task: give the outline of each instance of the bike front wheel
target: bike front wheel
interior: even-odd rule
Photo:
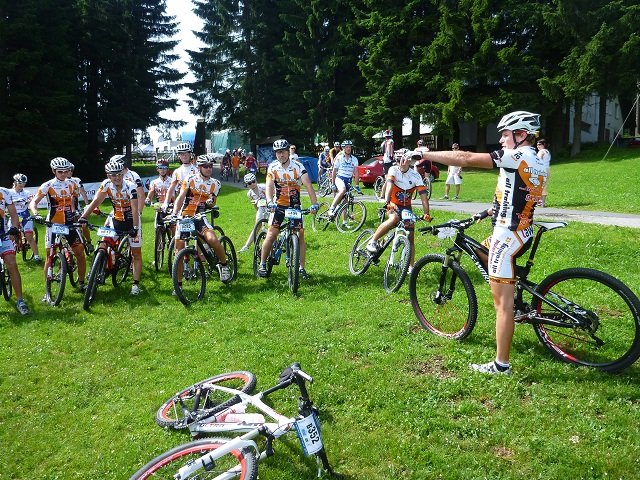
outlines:
[[[366,229],[358,236],[351,250],[349,261],[349,266],[350,272],[354,275],[360,275],[366,272],[372,261],[371,253],[368,252],[366,248],[368,244],[371,240],[374,234],[373,229]]]
[[[392,247],[387,261],[385,265],[383,280],[383,284],[386,291],[391,293],[400,289],[405,279],[408,269],[411,256],[411,245],[409,240],[405,235],[396,236],[393,242]]]
[[[350,232],[356,232],[362,227],[366,220],[367,213],[366,206],[361,201],[353,201],[355,202],[346,203],[341,206],[336,213],[335,223],[338,230],[343,233]]]
[[[216,386],[230,388],[248,394],[252,393],[256,385],[256,376],[250,371],[234,371],[213,376],[187,387],[162,404],[156,413],[155,420],[158,425],[174,429],[180,429],[185,428],[194,421],[204,419],[217,413],[241,401],[239,396],[215,389]]]
[[[411,304],[418,319],[423,328],[438,336],[460,340],[466,338],[472,331],[475,326],[477,315],[477,299],[474,287],[468,275],[458,263],[441,254],[428,254],[417,260],[409,277],[409,292]]]
[[[46,292],[49,303],[54,306],[60,305],[65,289],[67,274],[67,260],[62,252],[52,256],[52,261],[46,276]]]
[[[299,238],[296,233],[291,232],[287,238],[288,268],[288,284],[291,291],[295,296],[298,290],[299,282],[300,253]]]
[[[117,287],[127,279],[132,267],[132,258],[128,236],[125,236],[120,242],[117,248],[116,255],[116,263],[114,266],[112,277],[112,284]]]
[[[378,200],[382,200],[382,189],[384,185],[385,179],[384,181],[384,177],[380,176],[381,177],[377,177],[375,181],[373,186],[375,195]]]
[[[172,270],[175,257],[175,237],[172,237],[169,243],[167,250],[167,264],[168,272],[171,277],[172,274]]]
[[[539,324],[534,323],[533,327],[540,341],[556,358],[569,363],[593,367],[609,372],[616,372],[633,364],[640,356],[640,302],[637,297],[625,284],[608,274],[596,270],[581,268],[573,268],[559,271],[550,275],[541,282],[536,291],[552,304],[558,305],[566,314],[548,304],[542,299],[534,296],[532,304],[533,310],[537,312],[540,320],[551,319],[567,323],[567,327]],[[578,320],[580,326],[576,324],[567,314]]]
[[[206,278],[205,269],[203,263],[194,247],[186,247],[176,254],[172,271],[172,279],[175,293],[177,297],[184,305],[188,305],[197,301],[201,300],[204,296],[206,288]],[[182,278],[177,277],[179,272],[178,267],[182,272]]]
[[[330,222],[330,217],[328,214],[328,212],[330,205],[328,202],[322,202],[319,206],[318,210],[312,218],[312,227],[314,231],[324,231],[328,226]]]
[[[130,480],[143,480],[148,478],[172,480],[176,478],[189,478],[201,480],[219,478],[237,478],[241,480],[257,480],[257,460],[252,449],[247,447],[234,449],[218,458],[216,454],[216,450],[235,440],[227,438],[207,438],[190,442],[174,448],[160,455],[152,460],[130,477]],[[179,475],[179,470],[187,465],[191,466],[189,477]]]
[[[78,280],[79,280],[77,271],[78,267],[77,263],[77,259],[70,247],[65,254],[67,261],[67,269],[69,281],[72,286],[75,287],[78,285]]]
[[[267,231],[261,231],[255,239],[253,261],[254,276],[258,277],[258,270],[260,265],[262,248],[267,235]],[[273,263],[271,256],[269,256],[266,263],[267,269],[267,277],[271,274]]]
[[[0,277],[0,285],[4,299],[9,302],[12,294],[12,285],[10,276],[9,272],[4,263],[2,263],[2,269]]]
[[[227,283],[231,282],[237,278],[238,269],[237,264],[237,258],[235,249],[230,239],[224,235],[219,237],[219,240],[225,252],[227,263],[230,269],[231,277]]]
[[[166,234],[164,228],[158,226],[155,231],[154,254],[154,266],[156,271],[161,270],[164,264],[164,260],[166,244]]]
[[[100,247],[96,252],[94,258],[89,274],[83,302],[83,308],[88,311],[94,299],[99,284],[103,282],[106,271],[106,257],[107,251]]]

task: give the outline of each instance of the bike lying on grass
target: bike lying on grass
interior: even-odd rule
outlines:
[[[192,435],[221,433],[242,434],[233,438],[222,438],[212,437],[187,443],[162,454],[148,463],[134,474],[129,480],[152,478],[183,479],[230,479],[253,480],[258,478],[258,462],[276,454],[272,444],[290,431],[296,431],[305,455],[316,455],[319,478],[323,469],[336,478],[343,478],[331,469],[323,443],[318,411],[309,397],[305,382],[313,383],[313,379],[301,369],[299,363],[294,363],[280,374],[277,385],[251,396],[256,383],[254,374],[246,371],[232,372],[212,377],[181,391],[162,405],[155,416],[159,425],[177,429],[188,428]],[[300,393],[296,416],[290,418],[277,412],[264,402],[269,395],[293,385],[297,386]],[[260,436],[266,439],[262,450],[256,441]],[[247,406],[261,413],[246,413]],[[264,414],[275,421],[267,423]]]
[[[566,222],[533,222],[538,228],[525,266],[516,266],[515,322],[532,325],[541,344],[557,358],[569,363],[593,367],[609,372],[619,371],[633,364],[640,356],[640,302],[635,294],[619,280],[601,271],[585,268],[569,268],[552,273],[538,284],[528,278],[542,233],[567,226]],[[488,254],[487,248],[466,234],[465,230],[473,225],[479,216],[462,220],[454,220],[438,225],[419,228],[419,232],[437,235],[442,239],[453,238],[453,245],[445,250],[445,254],[428,254],[416,261],[409,279],[409,293],[414,312],[423,327],[436,335],[456,339],[463,339],[471,333],[476,323],[478,306],[474,286],[460,262],[463,253],[469,256],[487,282],[489,278],[486,265],[477,252]],[[531,296],[526,301],[524,294]]]

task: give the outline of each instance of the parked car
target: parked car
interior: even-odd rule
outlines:
[[[383,176],[382,156],[375,156],[365,161],[364,163],[358,166],[360,181],[366,186],[371,187],[374,183],[377,177]],[[432,182],[439,177],[440,173],[436,166],[432,164],[430,176]]]

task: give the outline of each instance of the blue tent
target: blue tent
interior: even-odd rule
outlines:
[[[317,182],[318,176],[318,168],[317,163],[318,159],[314,157],[304,156],[299,156],[299,160],[304,166],[306,170],[308,175],[312,182]]]

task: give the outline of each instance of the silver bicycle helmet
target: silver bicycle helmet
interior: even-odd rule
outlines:
[[[118,162],[122,164],[124,169],[124,165],[126,160],[126,156],[121,154],[118,154],[113,156],[109,159],[109,163],[112,162]]]
[[[512,112],[503,116],[497,126],[497,130],[500,132],[504,130],[508,130],[513,131],[518,130],[522,130],[530,134],[536,134],[540,129],[540,115],[538,114],[525,111],[515,111],[517,112]]]
[[[17,183],[22,184],[26,184],[27,182],[27,176],[23,174],[19,173],[18,173],[13,176],[13,179],[16,184]]]
[[[50,163],[51,169],[54,170],[58,170],[63,169],[61,170],[69,169],[71,168],[70,163],[66,158],[61,157],[57,157],[53,159],[52,159]]]
[[[196,165],[198,166],[209,165],[213,162],[209,159],[208,155],[199,155],[196,160]]]
[[[183,143],[178,144],[176,148],[176,150],[178,153],[187,152],[192,152],[192,146],[190,143],[186,142],[181,142]]]
[[[105,166],[105,171],[107,174],[114,175],[123,172],[124,168],[123,164],[119,161],[117,160],[110,160]]]
[[[273,144],[273,150],[275,151],[288,149],[290,145],[288,141],[285,139],[278,139],[280,140],[276,140]]]
[[[256,181],[256,177],[253,173],[249,173],[244,176],[244,183],[248,183]]]

